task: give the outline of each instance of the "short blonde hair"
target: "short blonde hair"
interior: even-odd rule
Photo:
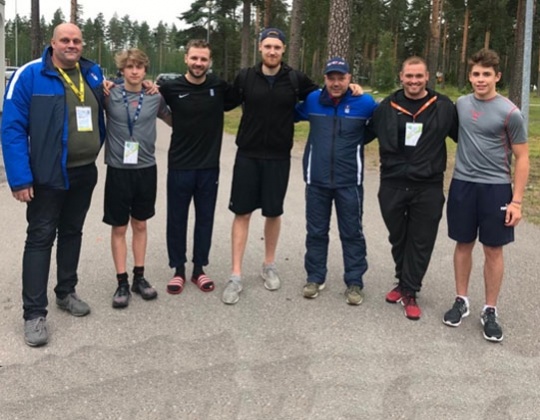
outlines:
[[[115,59],[116,66],[119,70],[123,70],[126,66],[128,61],[131,61],[137,64],[145,65],[144,66],[147,71],[150,63],[148,56],[142,51],[136,48],[132,48],[127,50],[122,51],[116,54]]]

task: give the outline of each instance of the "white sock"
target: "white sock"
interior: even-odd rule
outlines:
[[[487,308],[494,308],[495,310],[495,315],[498,316],[497,307],[490,305],[484,305],[482,312],[483,314]]]
[[[467,296],[458,295],[456,296],[464,300],[468,309],[470,307],[469,304],[469,300]]]

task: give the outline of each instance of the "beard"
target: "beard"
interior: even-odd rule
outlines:
[[[196,73],[190,68],[188,68],[188,71],[191,76],[195,79],[200,79],[206,76],[208,69],[198,69],[200,73]]]
[[[280,67],[281,65],[281,56],[280,58],[272,59],[264,58],[264,56],[262,59],[262,63],[268,68],[274,69]]]

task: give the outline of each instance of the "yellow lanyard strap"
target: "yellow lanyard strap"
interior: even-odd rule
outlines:
[[[74,93],[79,99],[81,103],[84,103],[85,93],[85,88],[84,83],[80,69],[79,63],[76,63],[76,68],[78,72],[79,78],[79,88],[77,88],[69,76],[65,73],[63,69],[58,68],[58,70],[68,85]]]

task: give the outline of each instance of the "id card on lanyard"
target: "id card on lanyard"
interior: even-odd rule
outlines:
[[[414,114],[413,114],[396,103],[391,101],[391,106],[401,112],[412,117],[414,122],[407,122],[405,128],[405,145],[408,146],[416,147],[421,136],[423,131],[423,124],[415,121],[417,116],[421,114],[424,111],[437,100],[437,96],[435,96],[430,99]]]
[[[137,164],[138,160],[139,144],[133,137],[134,126],[138,119],[141,111],[144,97],[144,90],[141,90],[137,107],[132,121],[129,111],[129,104],[127,99],[127,95],[124,87],[123,86],[122,91],[123,100],[127,115],[127,120],[130,140],[126,141],[124,145],[124,149],[123,164]]]
[[[423,125],[422,123],[408,122],[407,124],[406,122],[405,143],[406,146],[416,146],[422,134]]]

